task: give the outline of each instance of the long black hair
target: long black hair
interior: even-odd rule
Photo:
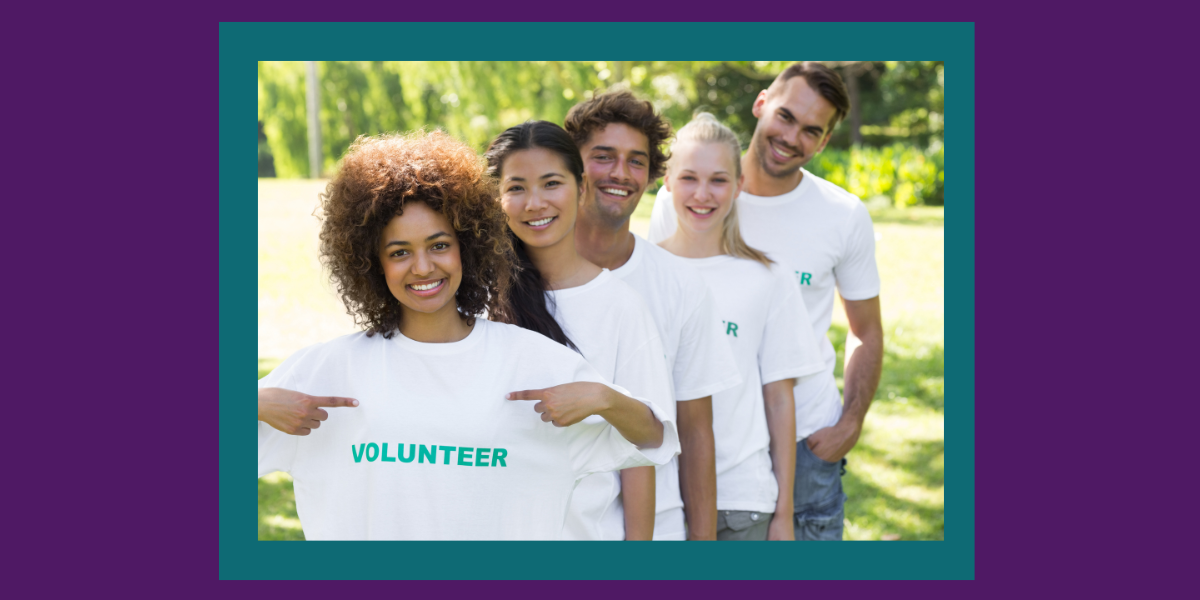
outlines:
[[[579,352],[578,348],[568,337],[553,317],[546,295],[546,282],[529,257],[526,246],[509,227],[509,233],[519,264],[519,270],[510,289],[506,304],[500,314],[500,320],[536,332]],[[572,137],[558,125],[547,121],[528,121],[503,131],[490,145],[485,155],[488,165],[488,173],[495,181],[499,182],[504,161],[515,152],[537,148],[548,150],[560,156],[567,169],[574,177],[578,188],[583,183],[583,161]]]

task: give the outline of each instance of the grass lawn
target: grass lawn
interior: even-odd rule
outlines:
[[[920,207],[904,210],[888,208],[872,211],[877,239],[876,254],[882,282],[881,300],[885,331],[885,360],[882,380],[858,445],[851,453],[844,483],[847,495],[846,538],[853,540],[940,540],[944,538],[944,210],[939,207]],[[264,179],[259,181],[259,378],[263,377],[283,359],[302,347],[356,330],[325,280],[316,261],[316,220],[311,214],[324,182]],[[260,540],[298,540],[304,538],[296,514],[291,478],[281,472],[259,478],[258,523]],[[839,351],[838,384],[842,384],[841,360],[847,329],[845,314],[837,303],[829,336]],[[645,236],[654,196],[646,195],[635,213],[630,229]]]

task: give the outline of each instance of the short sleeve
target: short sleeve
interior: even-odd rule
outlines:
[[[672,195],[664,186],[658,191],[652,211],[650,227],[647,238],[651,243],[657,244],[673,235],[676,227],[677,219],[674,209]]]
[[[674,396],[672,392],[670,371],[661,339],[657,328],[647,309],[639,306],[640,310],[635,314],[623,315],[615,370],[613,383],[630,391],[632,396],[649,400],[669,414],[673,414]]]
[[[300,436],[289,435],[275,429],[266,423],[259,420],[258,425],[258,476],[261,477],[275,471],[291,472],[293,468]],[[257,382],[259,389],[273,387],[295,390],[294,378],[290,376],[300,357],[294,356]]]
[[[615,471],[640,466],[659,466],[667,464],[679,451],[678,433],[672,418],[652,402],[634,395],[622,387],[605,381],[599,373],[581,358],[577,357],[576,373],[571,381],[591,381],[605,384],[617,391],[646,405],[663,425],[663,443],[657,448],[640,449],[624,438],[616,428],[602,419],[589,418],[566,429],[572,436],[569,444],[570,466],[578,479],[590,474]]]
[[[700,298],[686,319],[680,335],[680,341],[673,368],[676,400],[683,401],[699,399],[733,387],[743,381],[737,370],[736,362],[731,350],[723,337],[715,311],[713,297],[702,281],[694,293]]]
[[[758,361],[762,384],[766,384],[786,379],[798,378],[823,371],[825,367],[801,292],[794,277],[790,276],[786,269],[772,268],[771,272],[775,286],[768,305],[768,317],[758,354]]]
[[[875,240],[872,222],[866,206],[861,202],[856,202],[847,224],[844,252],[834,268],[834,274],[840,295],[847,300],[864,300],[876,297],[880,292],[880,280],[875,258]]]

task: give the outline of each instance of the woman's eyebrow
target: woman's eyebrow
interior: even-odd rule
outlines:
[[[386,243],[384,248],[395,245],[404,246],[411,246],[412,244],[407,241],[402,241],[394,240]],[[444,236],[449,236],[449,234],[442,231],[440,231],[425,238],[425,241],[431,241],[439,237]]]

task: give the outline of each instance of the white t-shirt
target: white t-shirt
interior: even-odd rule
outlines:
[[[730,347],[743,380],[739,386],[719,392],[713,396],[713,423],[716,451],[717,509],[774,513],[779,492],[770,457],[770,439],[762,387],[766,383],[823,373],[824,365],[796,280],[788,270],[776,264],[769,268],[757,261],[722,255],[701,259],[684,259],[699,270],[713,294],[719,320],[714,323]]]
[[[828,181],[803,170],[802,182],[792,191],[778,196],[764,197],[741,192],[737,201],[742,234],[749,245],[763,251],[792,269],[800,286],[826,365],[827,376],[801,380],[795,390],[798,440],[805,438],[818,429],[836,424],[841,415],[841,396],[834,377],[836,353],[827,335],[832,316],[835,288],[845,300],[866,300],[880,295],[880,281],[875,260],[875,239],[869,212],[859,198]],[[657,242],[672,236],[677,223],[672,196],[663,188],[657,197],[651,220],[650,239]]]
[[[280,387],[320,396],[336,395],[357,398],[359,407],[328,409],[330,418],[308,436],[288,436],[260,421],[258,432],[259,476],[278,470],[293,474],[297,512],[308,540],[559,540],[570,496],[578,480],[589,474],[668,462],[679,449],[674,424],[664,420],[664,442],[660,448],[639,450],[606,421],[561,427],[541,421],[531,402],[506,400],[506,393],[580,381],[604,382],[602,377],[577,353],[536,333],[514,326],[477,319],[471,333],[458,343],[420,343],[396,333],[391,340],[358,332],[300,350],[258,383],[260,387]]]
[[[671,376],[675,400],[686,401],[702,398],[732,387],[741,382],[732,354],[718,331],[711,324],[715,318],[712,298],[704,279],[686,261],[635,235],[635,249],[627,262],[611,272],[640,293],[650,310],[659,331]],[[656,469],[656,495],[655,540],[683,540],[686,535],[678,475],[678,460],[672,460],[671,464]]]
[[[647,307],[637,292],[606,269],[588,283],[572,288],[545,292],[555,319],[586,360],[606,379],[637,397],[649,400],[673,419],[676,413],[669,375],[658,331]],[[570,500],[563,540],[624,540],[625,532],[619,472],[604,472],[586,476],[580,482]],[[601,417],[593,415],[585,421],[603,421]]]

